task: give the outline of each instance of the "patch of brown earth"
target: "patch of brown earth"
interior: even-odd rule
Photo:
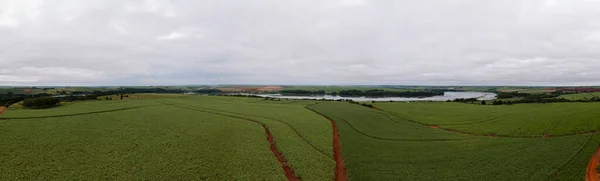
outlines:
[[[0,107],[0,114],[2,114],[6,112],[7,108],[3,106],[4,107]]]
[[[279,86],[266,86],[258,88],[255,90],[260,91],[279,91],[283,89],[283,87]]]
[[[433,129],[437,129],[440,127],[436,125],[430,125],[428,127]]]
[[[333,142],[334,160],[336,161],[335,176],[335,180],[338,181],[346,181],[348,180],[347,173],[346,169],[344,165],[344,160],[342,156],[341,147],[341,141],[339,136],[339,132],[337,128],[336,124],[333,120],[329,119],[327,119],[331,122],[333,129]]]
[[[294,173],[293,169],[288,165],[287,161],[284,157],[277,149],[275,145],[274,139],[267,126],[263,124],[263,128],[264,128],[267,135],[267,139],[270,145],[270,148],[273,153],[279,162],[282,166],[282,168],[286,177],[289,181],[298,181],[300,180]]]
[[[594,154],[591,159],[587,167],[587,172],[585,178],[586,181],[600,181],[599,176],[597,169],[597,168],[600,163],[600,147]]]

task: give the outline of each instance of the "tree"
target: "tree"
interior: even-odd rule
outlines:
[[[481,103],[482,105],[486,105],[486,101],[484,99]]]
[[[53,107],[60,103],[60,102],[57,98],[53,97],[37,97],[39,98],[35,98],[25,99],[23,102],[23,106],[27,108],[37,109],[48,108]]]

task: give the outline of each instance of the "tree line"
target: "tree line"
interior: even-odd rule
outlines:
[[[347,97],[429,97],[441,95],[444,95],[444,92],[439,90],[415,91],[389,91],[378,89],[373,89],[364,91],[353,89],[349,90],[342,90],[337,92],[333,92],[329,93],[331,95],[337,95]],[[313,91],[305,90],[283,90],[279,92],[284,95],[323,95],[327,94],[324,90]]]
[[[550,93],[542,93],[536,94],[513,92],[497,92],[497,100],[490,101],[486,102],[487,101],[481,101],[482,106],[488,104],[495,105],[510,105],[515,104],[538,103],[546,103],[569,102],[600,102],[600,97],[593,97],[589,99],[572,100],[558,97],[561,95],[568,94],[572,94],[568,92],[558,91]],[[475,98],[470,98],[464,99],[460,98],[458,99],[450,100],[446,102],[450,102],[477,103],[480,101]],[[513,98],[516,98],[512,100],[500,100],[503,99],[510,99]]]

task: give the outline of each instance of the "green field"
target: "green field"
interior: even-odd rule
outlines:
[[[598,114],[594,114],[600,109],[600,104],[594,103],[562,103],[540,104],[524,104],[493,106],[486,106],[458,103],[420,103],[377,103],[375,106],[391,113],[400,119],[405,119],[410,121],[414,121],[428,125],[437,125],[441,127],[466,132],[480,134],[492,134],[510,136],[532,136],[555,135],[553,136],[595,131],[600,129],[600,118]]]
[[[600,140],[596,134],[584,134],[552,138],[523,138],[493,137],[469,135],[430,128],[395,116],[391,113],[374,110],[359,106],[345,103],[328,102],[310,106],[310,108],[331,118],[337,122],[340,132],[344,156],[349,175],[352,180],[504,180],[582,180],[585,173],[585,167],[589,158],[595,150]]]
[[[561,95],[560,98],[563,98],[571,100],[586,100],[590,99],[594,97],[600,97],[600,92],[594,92],[590,93],[586,93],[570,94]]]
[[[100,100],[70,102],[54,108],[35,110],[11,107],[0,118],[0,178],[4,180],[259,180],[286,180],[282,166],[271,150],[266,131],[272,134],[276,150],[285,157],[285,162],[301,180],[334,180],[335,166],[333,146],[332,126],[326,117],[336,122],[342,142],[342,153],[350,180],[581,180],[590,157],[600,143],[600,136],[590,133],[600,129],[599,103],[520,104],[507,106],[487,106],[445,102],[375,103],[377,110],[346,102],[290,100],[267,100],[259,98],[170,94],[130,94],[127,99]],[[425,125],[436,125],[440,128],[432,128]]]

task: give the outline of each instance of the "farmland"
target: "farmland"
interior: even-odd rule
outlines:
[[[560,98],[563,98],[571,100],[583,100],[590,99],[594,97],[600,97],[600,92],[588,92],[590,93],[585,93],[569,94],[561,95]]]
[[[339,125],[344,157],[350,180],[396,180],[400,179],[413,180],[546,180],[550,179],[565,180],[580,180],[585,173],[585,167],[590,156],[596,148],[600,139],[596,134],[581,134],[569,136],[546,138],[525,138],[481,136],[464,134],[427,127],[395,116],[391,113],[370,109],[356,105],[333,102],[326,102],[308,107],[334,120]]]
[[[11,106],[0,118],[0,178],[7,180],[86,180],[90,178],[108,180],[332,180],[347,176],[339,172],[346,169],[349,180],[581,180],[585,174],[585,168],[591,156],[600,143],[600,137],[594,132],[600,128],[600,121],[596,112],[600,104],[590,103],[525,104],[494,106],[439,102],[423,102],[419,103],[389,102],[374,103],[375,109],[345,102],[333,101],[270,99],[241,97],[171,94],[130,94],[122,100],[115,94],[110,99],[68,102],[54,108],[34,110]],[[329,119],[336,125],[342,148],[335,146],[332,125]]]
[[[469,104],[455,103],[376,103],[377,107],[389,112],[400,119],[418,122],[427,125],[436,125],[440,127],[477,134],[492,134],[510,136],[519,136],[540,137],[544,135],[556,136],[595,131],[600,129],[600,118],[597,114],[593,114],[596,110],[600,109],[600,104],[594,103],[562,103],[540,104],[526,104],[491,106],[485,106]]]

